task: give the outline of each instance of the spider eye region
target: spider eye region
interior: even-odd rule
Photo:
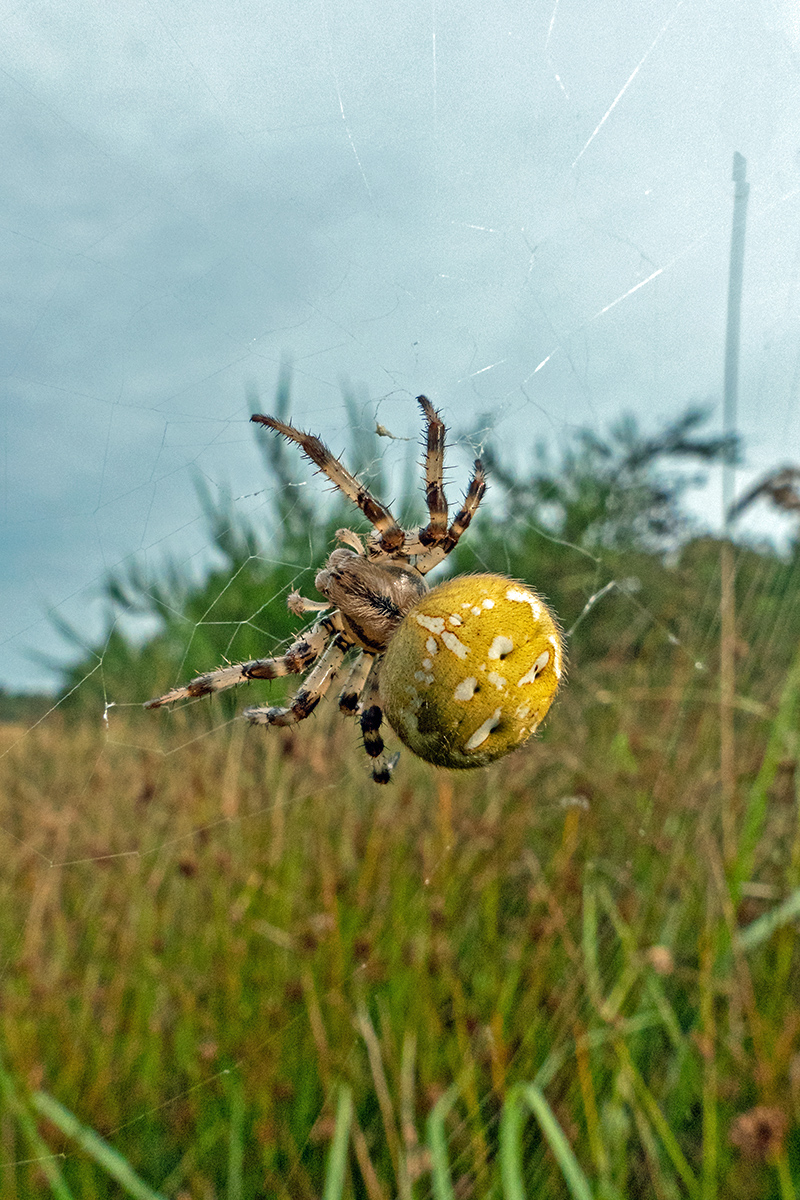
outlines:
[[[541,597],[528,586],[502,576],[485,574],[458,577],[427,592],[408,612],[391,639],[381,665],[380,692],[386,716],[401,740],[418,756],[438,766],[450,768],[482,767],[523,744],[536,730],[552,704],[564,670],[563,641],[556,619]]]

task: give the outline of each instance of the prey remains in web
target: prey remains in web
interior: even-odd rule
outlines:
[[[280,656],[223,666],[146,703],[150,709],[217,692],[247,682],[310,672],[288,706],[250,707],[243,714],[254,725],[291,726],[309,717],[352,657],[338,700],[341,713],[359,717],[364,748],[371,761],[373,780],[383,784],[390,780],[399,755],[388,756],[382,734],[384,718],[411,751],[428,762],[447,768],[480,768],[519,746],[534,733],[553,702],[562,673],[563,647],[558,623],[542,598],[525,584],[494,574],[463,575],[429,589],[425,576],[448,556],[468,528],[486,491],[485,472],[478,459],[461,508],[450,523],[443,483],[445,425],[426,396],[418,396],[425,423],[425,491],[429,523],[409,532],[401,528],[392,514],[346,468],[319,439],[273,417],[257,414],[250,419],[293,441],[345,496],[359,507],[374,528],[366,538],[346,529],[337,531],[338,545],[316,576],[315,587],[325,600],[310,600],[293,591],[287,607],[297,615],[325,613]]]

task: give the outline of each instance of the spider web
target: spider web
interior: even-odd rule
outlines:
[[[746,155],[752,191],[748,216],[739,423],[744,448],[738,494],[779,465],[798,463],[799,298],[798,23],[789,4],[657,3],[639,11],[615,0],[582,7],[555,0],[529,5],[411,4],[390,12],[324,2],[264,15],[263,5],[142,7],[109,17],[97,6],[20,3],[2,17],[6,211],[2,242],[13,291],[5,306],[3,689],[45,698],[1,728],[3,758],[16,764],[14,799],[0,820],[2,853],[11,857],[15,923],[0,960],[0,988],[33,971],[39,987],[63,978],[42,919],[54,920],[52,885],[85,895],[64,936],[87,940],[65,954],[87,995],[84,1029],[110,1018],[115,994],[107,963],[150,940],[157,955],[166,934],[137,926],[135,894],[231,872],[231,942],[253,898],[231,864],[249,838],[273,855],[309,787],[335,819],[362,763],[346,758],[357,731],[324,715],[293,735],[243,731],[231,707],[213,705],[202,728],[140,712],[147,695],[113,684],[73,736],[56,690],[75,651],[67,626],[97,650],[68,697],[94,694],[109,665],[114,636],[140,647],[161,627],[151,613],[109,604],[108,577],[201,587],[226,561],[209,540],[208,506],[254,533],[244,564],[283,580],[234,619],[219,617],[231,580],[220,580],[204,612],[176,627],[184,679],[219,664],[197,658],[207,630],[222,618],[234,660],[245,635],[263,639],[262,655],[281,652],[289,639],[272,617],[294,585],[308,593],[334,500],[300,455],[286,467],[291,482],[270,472],[248,420],[253,406],[270,413],[290,366],[292,418],[375,483],[405,522],[420,518],[418,392],[429,394],[450,428],[446,481],[451,510],[462,494],[473,457],[490,449],[519,478],[531,473],[537,441],[558,452],[583,428],[602,438],[621,413],[633,412],[647,431],[665,424],[695,398],[720,398],[734,151]],[[195,1046],[197,1068],[166,1095],[123,1100],[106,1121],[91,1096],[85,1105],[104,1136],[129,1148],[163,1104],[188,1113],[225,1090],[234,1126],[259,1059],[278,1052],[276,1039],[254,1021],[246,1046],[226,1054],[219,1011]],[[672,652],[701,681],[716,656],[719,599],[714,587],[677,630],[644,580],[608,574],[600,553],[570,625],[589,632],[608,609]],[[491,808],[499,772],[483,783],[427,775],[403,753],[397,794],[436,794],[442,825],[420,886],[436,888],[458,836],[446,834],[454,810]],[[767,562],[751,567],[743,611],[753,635],[739,690],[762,703],[757,661],[791,624],[767,605],[775,579]],[[721,530],[720,468],[687,497],[699,528]],[[740,528],[785,547],[792,521],[763,503],[747,510]],[[23,1186],[24,1136],[5,1122],[0,1198]],[[55,1007],[45,1012],[25,1086],[58,1089],[46,1053]],[[369,989],[354,1018],[374,1075],[378,1021]],[[128,929],[102,911],[108,872],[131,900]],[[466,1118],[447,1129],[454,1177],[471,1162]],[[686,728],[683,709],[662,726],[664,779]],[[260,922],[266,944],[299,962],[298,933]],[[20,1027],[37,1016],[32,992],[0,1049],[19,1059]],[[575,792],[553,816],[591,803],[590,780],[576,770]],[[324,1145],[336,1074],[310,1124]],[[509,885],[518,900],[544,884],[534,857],[527,877]],[[128,1077],[111,1063],[96,1073],[99,1091]],[[52,793],[31,765],[43,755],[55,762]],[[177,775],[184,781],[185,799],[157,809]],[[316,993],[300,971],[306,1017],[314,1024]],[[309,535],[286,536],[299,512],[314,519]],[[216,798],[204,792],[202,771],[215,769],[221,780]],[[494,1093],[479,1082],[474,1111],[492,1109]],[[586,550],[568,539],[562,547],[571,571]],[[243,801],[235,781],[262,772]],[[321,941],[327,917],[321,914],[305,933]],[[522,1042],[506,1064],[525,1062],[532,1048]],[[370,980],[369,929],[359,970]],[[429,1175],[421,1174],[415,1195],[432,1195]],[[507,563],[480,559],[476,567],[504,571]],[[34,791],[17,784],[30,762]],[[211,1011],[222,993],[202,985]]]

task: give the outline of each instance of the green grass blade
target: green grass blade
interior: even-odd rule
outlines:
[[[598,956],[598,927],[596,890],[594,881],[588,878],[588,873],[584,886],[582,942],[588,991],[596,1008],[601,1008],[603,1001],[602,988]]]
[[[458,1095],[458,1089],[454,1084],[441,1096],[432,1109],[427,1119],[426,1126],[427,1141],[432,1163],[432,1191],[434,1200],[456,1200],[451,1181],[447,1148],[447,1137],[445,1127],[445,1120]]]
[[[745,950],[753,949],[768,939],[780,927],[800,917],[800,889],[798,889],[776,907],[748,925],[739,932],[738,938],[741,948]]]
[[[506,1200],[525,1200],[524,1184],[521,1166],[521,1134],[525,1116],[523,1106],[520,1086],[511,1089],[505,1101],[499,1132],[499,1152],[503,1195]]]
[[[556,1160],[573,1200],[594,1200],[591,1187],[575,1156],[573,1151],[542,1090],[536,1084],[527,1084],[511,1090],[506,1101],[500,1127],[500,1154],[504,1196],[509,1200],[525,1200],[525,1196],[522,1172],[521,1135],[524,1120],[523,1101],[531,1109]]]
[[[240,1079],[235,1075],[232,1082],[230,1105],[228,1163],[227,1200],[242,1200],[243,1190],[244,1134],[245,1103]]]
[[[732,873],[731,889],[734,902],[739,899],[742,884],[750,878],[755,851],[764,829],[768,805],[768,794],[777,774],[780,764],[786,753],[787,739],[798,726],[800,719],[800,653],[798,653],[789,669],[783,688],[776,715],[759,771],[748,795],[738,857]]]
[[[36,1092],[31,1096],[31,1101],[36,1110],[59,1128],[66,1136],[70,1137],[135,1200],[165,1200],[162,1196],[151,1188],[135,1173],[126,1160],[93,1130],[85,1126],[67,1109],[54,1098],[44,1092]]]
[[[40,1136],[35,1123],[25,1103],[19,1095],[12,1079],[0,1058],[0,1093],[10,1111],[17,1120],[35,1155],[34,1164],[45,1175],[53,1193],[59,1200],[73,1200],[72,1194],[65,1182],[57,1165],[56,1159],[62,1157],[51,1150]]]
[[[347,1153],[353,1114],[352,1090],[346,1085],[342,1085],[339,1095],[334,1133],[328,1157],[323,1200],[342,1200],[347,1163]]]
[[[796,1200],[796,1193],[786,1152],[785,1150],[780,1153],[775,1165],[778,1175],[781,1200]]]
[[[678,1141],[633,1061],[629,1049],[621,1040],[617,1045],[617,1052],[624,1067],[627,1071],[642,1107],[692,1200],[699,1200],[701,1192],[698,1182],[681,1149]]]

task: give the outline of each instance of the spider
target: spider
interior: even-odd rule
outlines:
[[[271,416],[256,414],[250,420],[272,429],[294,443],[361,510],[374,528],[365,539],[348,529],[337,530],[338,545],[314,580],[323,602],[292,592],[286,601],[293,614],[326,613],[281,656],[221,667],[146,703],[145,708],[157,708],[184,699],[205,696],[253,679],[269,679],[311,671],[288,707],[251,707],[243,713],[252,725],[290,726],[310,716],[338,675],[350,650],[357,652],[339,696],[340,712],[358,716],[375,783],[389,783],[399,755],[388,756],[381,732],[384,717],[413,753],[439,766],[480,767],[521,743],[535,730],[552,702],[562,671],[562,643],[557,623],[542,599],[524,585],[497,575],[462,576],[429,591],[425,576],[451,552],[471,523],[487,488],[483,465],[477,459],[462,506],[450,524],[443,484],[445,424],[426,396],[417,397],[426,424],[425,488],[429,522],[415,531],[403,531],[390,511],[352,475],[319,438]]]

